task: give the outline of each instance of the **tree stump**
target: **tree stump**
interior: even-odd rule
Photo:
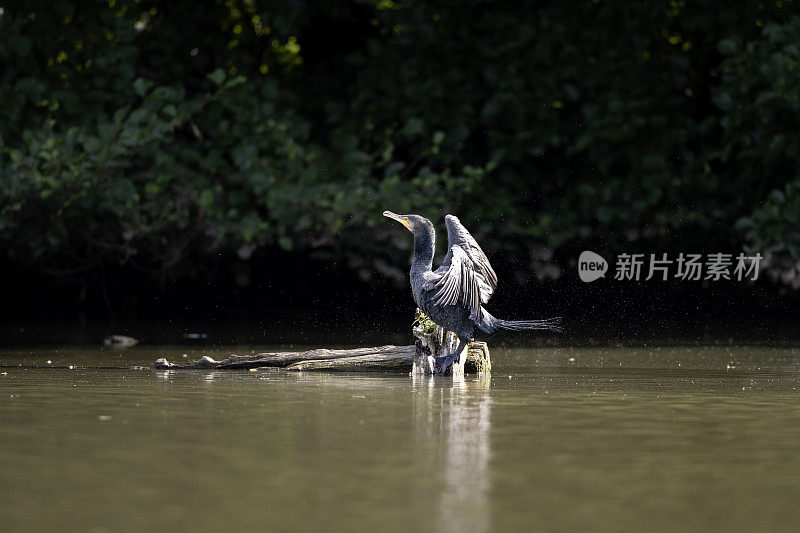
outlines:
[[[462,377],[467,369],[479,373],[489,373],[491,369],[491,363],[488,347],[485,342],[471,342],[458,358],[447,364],[450,357],[454,354],[458,341],[455,334],[431,322],[417,308],[415,321],[412,331],[416,338],[414,360],[412,373],[426,375],[452,375],[456,377]],[[470,362],[472,368],[466,368]]]

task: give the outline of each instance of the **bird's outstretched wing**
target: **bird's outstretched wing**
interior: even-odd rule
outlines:
[[[473,264],[473,269],[477,276],[480,287],[481,303],[487,303],[497,286],[498,281],[497,276],[484,252],[473,237],[461,223],[458,218],[452,215],[447,215],[445,219],[447,227],[449,250],[437,272],[442,273],[449,269],[452,259],[454,246],[460,247]]]
[[[449,266],[447,270],[438,269],[439,278],[427,282],[423,288],[432,292],[432,300],[435,305],[450,305],[455,304],[464,306],[469,310],[470,318],[476,322],[480,321],[481,315],[481,304],[482,298],[480,277],[474,267],[474,263],[460,246],[454,244],[448,253],[450,260]]]

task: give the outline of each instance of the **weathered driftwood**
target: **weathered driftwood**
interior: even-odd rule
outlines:
[[[251,369],[269,367],[277,367],[295,371],[327,370],[332,371],[381,371],[385,372],[410,371],[415,374],[463,376],[465,372],[488,374],[491,368],[488,346],[483,342],[472,342],[452,364],[445,364],[449,355],[455,350],[457,340],[453,334],[427,320],[418,308],[412,334],[418,339],[413,346],[387,346],[341,350],[318,349],[301,352],[262,353],[248,356],[232,355],[225,360],[217,361],[206,355],[197,361],[181,364],[172,363],[163,358],[158,359],[152,367],[157,370],[180,369]]]
[[[287,366],[287,370],[309,371],[314,370],[347,371],[392,371],[409,372],[413,355],[414,346],[392,346],[390,350],[372,355],[358,355],[342,357],[331,359],[312,359],[300,361]]]
[[[287,352],[263,353],[247,356],[232,355],[226,359],[218,361],[206,356],[197,361],[190,362],[182,365],[168,362],[165,358],[158,359],[154,365],[154,369],[246,369],[268,367],[288,368],[300,363],[318,362],[325,361],[360,358],[364,363],[375,362],[376,370],[378,361],[393,361],[391,366],[395,366],[398,359],[407,360],[409,367],[413,358],[414,346],[399,346],[387,345],[378,347],[338,350],[318,349],[300,352]]]
[[[380,372],[408,372],[412,370],[418,349],[418,345],[402,346],[387,346],[341,350],[319,349],[301,352],[264,353],[247,356],[233,355],[219,362],[207,356],[197,361],[181,364],[172,363],[163,358],[157,360],[152,367],[157,370],[180,369],[250,369],[270,367],[284,368],[291,371],[313,371],[317,370],[363,372],[375,371]],[[489,356],[485,343],[471,343],[465,364],[465,371],[469,373],[487,372],[490,367]]]

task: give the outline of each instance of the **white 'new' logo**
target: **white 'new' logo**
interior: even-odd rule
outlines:
[[[591,282],[599,278],[604,276],[608,269],[608,264],[603,257],[591,251],[584,251],[579,255],[578,266],[578,271],[580,279],[584,282]]]

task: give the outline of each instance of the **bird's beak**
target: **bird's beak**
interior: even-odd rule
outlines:
[[[384,211],[383,216],[393,219],[399,222],[404,225],[407,229],[411,230],[409,223],[407,219],[401,215],[399,215],[390,211]]]

